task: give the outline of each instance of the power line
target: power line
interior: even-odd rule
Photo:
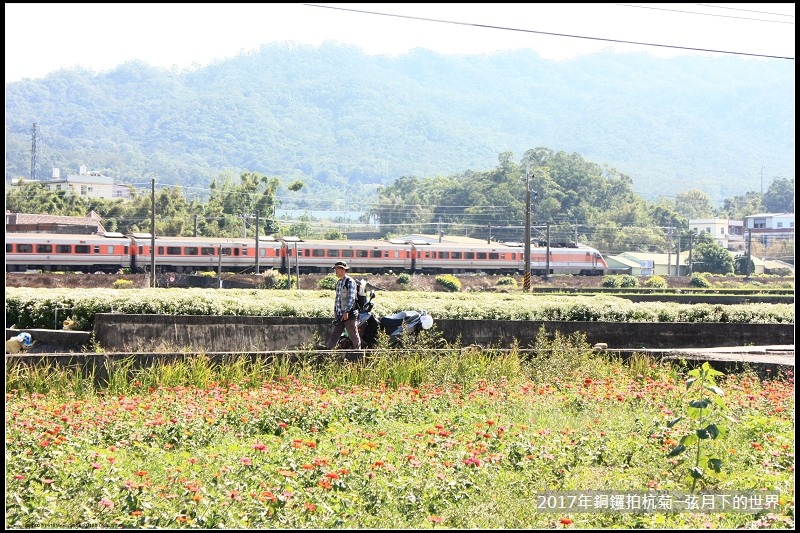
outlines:
[[[759,19],[750,17],[742,17],[730,15],[723,15],[717,14],[666,8],[649,5],[648,6],[628,4],[616,4],[622,7],[645,9],[681,13],[695,15],[737,19],[782,24],[795,24],[791,21],[783,21]],[[710,8],[725,9],[723,7],[704,4],[698,4],[699,6],[712,7]],[[757,13],[772,14],[770,13],[752,11]],[[790,15],[785,15],[773,14],[780,16],[786,16],[793,17]],[[749,10],[741,10],[744,11],[751,11]]]
[[[787,14],[781,13],[776,13],[757,10],[752,10],[748,9],[731,7],[727,6],[722,6],[707,4],[697,4],[698,6],[714,8],[715,9],[721,9],[737,11],[748,12],[763,14],[778,16],[787,17],[794,19],[794,15]]]
[[[560,33],[484,24],[463,22],[406,15],[402,15],[334,6],[311,4],[303,4],[307,6],[366,14],[446,24],[517,32],[552,36],[573,38],[634,45],[656,47],[694,51],[767,58],[794,60],[794,57],[760,54],[681,46],[606,38]]]

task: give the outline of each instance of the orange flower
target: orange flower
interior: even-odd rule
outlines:
[[[569,525],[573,523],[573,519],[572,521],[571,519],[566,517],[562,517],[559,521],[561,524],[565,525]]]

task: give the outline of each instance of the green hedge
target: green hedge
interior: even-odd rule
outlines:
[[[253,289],[189,289],[167,288],[126,290],[104,289],[36,289],[11,287],[6,290],[6,327],[60,329],[64,319],[70,318],[75,321],[75,329],[88,332],[93,329],[95,313],[200,315],[330,317],[333,305],[333,296],[330,290],[294,290],[268,291]],[[662,302],[632,302],[626,299],[607,295],[541,295],[506,293],[467,293],[378,291],[375,301],[375,312],[380,316],[411,309],[425,310],[438,319],[536,320],[551,321],[674,322],[789,323],[794,323],[794,304],[685,304]]]

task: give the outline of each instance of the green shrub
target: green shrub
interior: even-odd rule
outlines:
[[[608,288],[615,288],[620,286],[620,279],[619,281],[620,276],[616,275],[608,275],[603,277],[602,286]]]
[[[125,279],[118,279],[113,282],[113,288],[118,289],[129,289],[133,288],[134,284],[133,281]]]
[[[638,278],[632,275],[628,274],[623,274],[625,275],[620,276],[619,287],[627,288],[631,288],[638,287],[639,283]]]
[[[644,286],[650,288],[660,289],[664,289],[668,287],[668,285],[666,281],[663,277],[658,275],[655,275],[650,277],[645,281]]]
[[[320,289],[335,290],[338,278],[334,273],[330,273],[318,281],[318,286]]]
[[[412,280],[411,276],[407,273],[402,273],[397,276],[397,283],[402,285],[406,285],[410,284]]]
[[[693,287],[704,288],[709,288],[713,285],[708,281],[706,273],[695,273],[691,275],[689,284]]]
[[[517,282],[515,278],[511,276],[503,276],[498,279],[496,285],[501,286],[499,285],[506,286],[516,287],[518,286]]]
[[[440,285],[445,288],[448,292],[460,292],[462,285],[459,279],[453,275],[447,274],[443,274],[445,275],[440,275],[435,278],[437,285]]]
[[[287,276],[274,269],[271,269],[264,272],[264,287],[268,289],[287,289]],[[296,285],[296,279],[292,277],[292,286]],[[334,283],[334,289],[335,287],[335,281]]]

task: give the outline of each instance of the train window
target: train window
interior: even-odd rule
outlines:
[[[82,254],[86,254],[90,253],[90,246],[86,245],[75,245],[75,253]]]
[[[6,253],[12,253],[13,249],[13,245],[9,243],[7,243],[6,246]]]
[[[342,250],[341,253],[342,253],[342,257],[350,258],[354,257],[354,253],[353,250]]]
[[[465,259],[475,259],[475,253],[473,252],[465,252]]]
[[[72,253],[72,245],[56,245],[56,253]]]
[[[220,249],[220,254],[223,255],[231,255],[231,248],[225,247],[221,248]]]
[[[463,252],[452,252],[451,258],[454,259],[461,259],[463,258],[462,253]]]
[[[487,254],[484,252],[478,252],[477,255],[477,259],[484,259],[484,261],[487,257]]]
[[[382,258],[383,256],[383,251],[381,250],[372,250],[371,257],[376,258]]]
[[[235,256],[239,256],[241,251],[240,248],[234,248],[233,251],[233,255]]]
[[[185,246],[184,251],[186,255],[199,255],[199,249],[196,247],[186,247]]]
[[[212,247],[202,247],[201,250],[201,255],[210,256],[216,255],[215,254],[216,250]]]
[[[439,258],[442,259],[449,259],[450,257],[450,253],[448,252],[439,252]]]
[[[112,245],[108,245],[107,248],[107,254],[113,254],[115,253],[114,246]]]
[[[356,250],[356,257],[361,258],[367,258],[369,253],[367,250]]]
[[[32,245],[30,244],[18,244],[17,247],[17,252],[20,253],[32,253],[33,249]]]
[[[164,255],[164,247],[162,246],[158,246],[156,251],[156,255]]]
[[[331,249],[332,250],[328,250],[327,257],[335,258],[339,257],[340,252],[339,250]]]
[[[167,255],[181,255],[181,247],[169,246],[165,249],[167,250]]]
[[[499,253],[494,252],[490,252],[489,255],[489,259],[492,260],[498,260],[499,258]]]
[[[39,253],[52,253],[52,249],[53,249],[52,245],[48,244],[38,244],[36,247],[36,252]]]
[[[101,252],[101,247],[99,246],[94,246],[93,249],[93,253],[96,254],[100,254]]]
[[[325,251],[320,249],[316,249],[312,250],[312,256],[315,257],[324,257],[325,255]]]

